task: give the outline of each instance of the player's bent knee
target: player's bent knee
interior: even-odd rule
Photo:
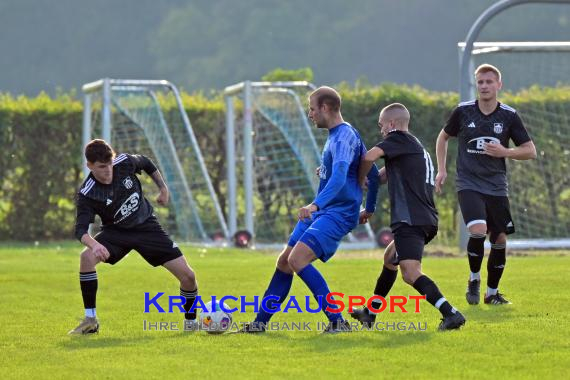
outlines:
[[[100,261],[95,255],[91,249],[87,248],[81,252],[80,257],[81,262],[86,264],[95,265],[99,263]]]
[[[401,267],[402,277],[405,283],[410,284],[408,285],[413,285],[417,279],[422,275],[418,272],[414,270],[405,269],[404,267]]]
[[[290,266],[289,263],[289,258],[291,251],[292,250],[288,247],[290,249],[285,249],[279,256],[276,263],[276,267],[281,271],[287,273],[292,273],[293,271]]]
[[[507,240],[507,237],[505,233],[496,233],[492,232],[490,235],[490,239],[489,239],[492,244],[506,244]]]
[[[190,268],[188,268],[188,270],[183,274],[182,279],[185,282],[191,283],[195,283],[196,281],[196,276],[194,271]]]
[[[384,254],[384,258],[383,258],[385,266],[386,265],[392,265],[392,262],[394,262],[395,250],[389,250],[387,249]]]
[[[471,226],[469,226],[468,230],[470,234],[481,235],[485,235],[487,232],[487,225],[482,223],[478,223]]]
[[[175,274],[175,276],[180,282],[180,284],[181,288],[189,290],[195,289],[197,286],[195,273],[189,266],[182,271]]]
[[[410,284],[408,285],[413,285],[415,281],[413,278],[413,276],[411,276],[402,272],[402,277],[405,283]]]
[[[308,263],[303,258],[298,255],[290,255],[288,258],[288,265],[291,269],[292,270],[297,273],[303,269],[304,267],[308,265]]]

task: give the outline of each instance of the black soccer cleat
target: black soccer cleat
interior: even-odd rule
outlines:
[[[469,305],[478,305],[480,301],[480,280],[474,280],[472,281],[468,281],[467,289],[466,294],[466,299]]]
[[[511,302],[505,299],[503,294],[502,294],[498,292],[494,295],[491,295],[485,296],[484,301],[485,304],[497,305],[512,304]]]
[[[370,314],[367,308],[365,307],[361,307],[363,308],[355,308],[350,314],[351,317],[359,321],[364,327],[368,328],[372,328],[374,324],[376,318],[376,314]]]
[[[341,321],[329,322],[329,323],[327,327],[321,332],[324,334],[334,334],[341,333],[352,332],[352,330],[350,324],[347,320],[339,320]]]
[[[266,331],[264,324],[257,322],[248,322],[250,323],[245,323],[242,328],[232,333],[241,334],[258,334],[265,333]]]
[[[458,329],[466,323],[466,320],[464,316],[458,311],[455,312],[455,313],[449,316],[442,318],[438,328],[439,331],[444,331],[449,330]]]

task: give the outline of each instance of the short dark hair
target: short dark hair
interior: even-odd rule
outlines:
[[[105,141],[101,139],[94,139],[88,143],[85,147],[84,153],[86,158],[88,162],[93,163],[97,162],[106,163],[110,161],[115,157],[115,153],[111,146]]]
[[[338,112],[341,108],[341,96],[337,91],[330,87],[321,86],[310,95],[315,98],[318,106],[320,107],[324,104],[328,105],[332,110]]]

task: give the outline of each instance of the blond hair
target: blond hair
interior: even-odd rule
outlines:
[[[474,73],[475,77],[479,74],[481,73],[492,72],[497,76],[499,82],[500,81],[501,81],[502,76],[500,70],[496,67],[490,64],[486,63],[485,63],[478,66]]]

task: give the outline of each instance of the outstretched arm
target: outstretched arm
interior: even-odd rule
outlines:
[[[366,178],[373,166],[375,161],[384,156],[384,152],[381,148],[377,147],[372,147],[361,160],[359,168],[359,182],[363,188],[366,182]]]
[[[438,172],[435,179],[435,189],[437,193],[441,193],[444,184],[447,177],[446,166],[446,162],[448,145],[448,141],[451,136],[442,129],[438,136],[436,143],[436,154],[437,160]]]
[[[372,216],[375,211],[376,207],[378,191],[380,183],[380,175],[376,165],[374,163],[366,176],[367,182],[367,193],[365,207],[360,213],[359,218],[359,224],[363,224],[367,223],[369,218]]]

